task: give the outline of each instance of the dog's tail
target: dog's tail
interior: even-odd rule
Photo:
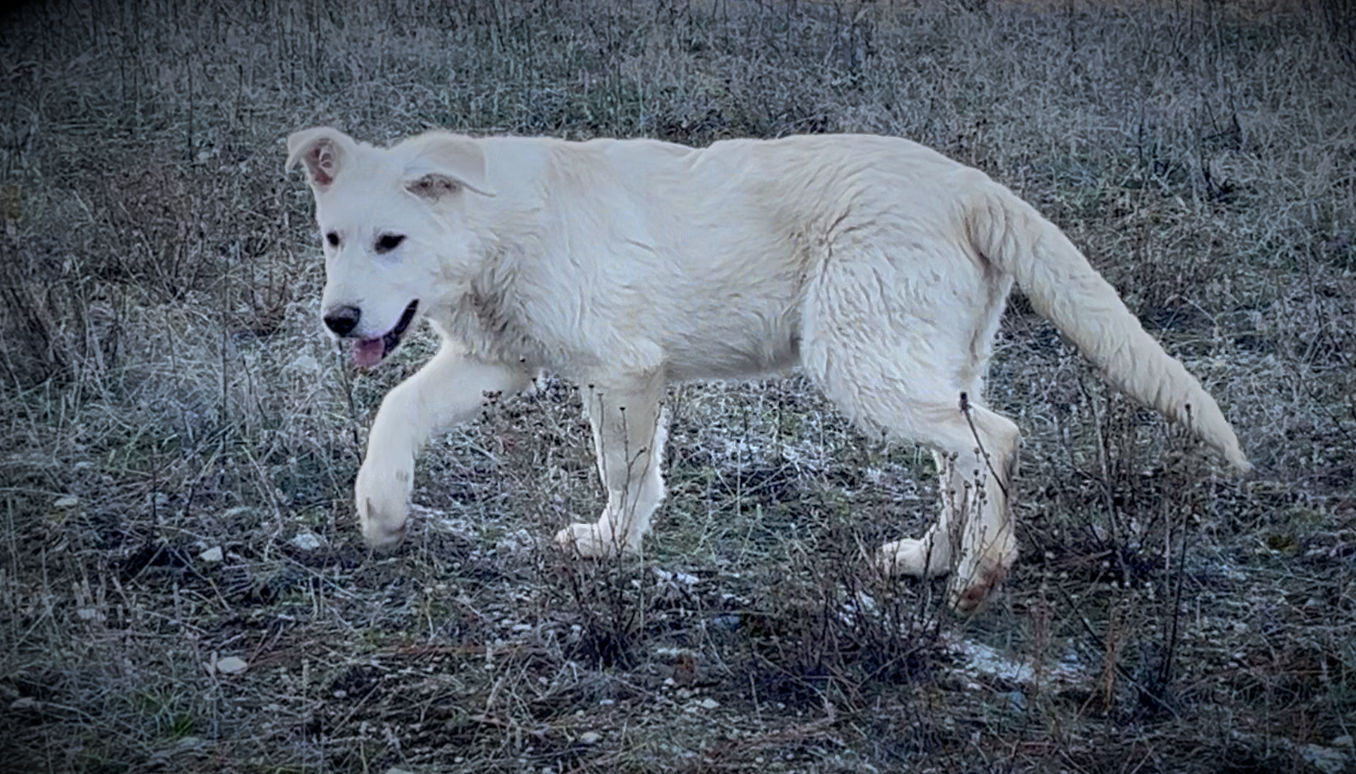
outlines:
[[[1003,187],[991,183],[970,203],[968,223],[972,243],[988,260],[1014,277],[1035,309],[1063,332],[1085,356],[1099,366],[1111,384],[1172,421],[1187,424],[1192,432],[1217,451],[1241,473],[1252,469],[1234,432],[1216,402],[1178,360],[1174,359],[1146,332],[1109,283],[1103,279],[1068,238],[1034,208]]]

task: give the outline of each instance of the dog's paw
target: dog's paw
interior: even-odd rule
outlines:
[[[914,577],[933,577],[945,574],[949,569],[949,559],[945,548],[933,545],[928,541],[912,539],[903,539],[884,545],[876,554],[875,563],[879,571],[888,577],[903,575]]]
[[[615,534],[610,524],[575,523],[568,526],[557,533],[556,542],[567,551],[584,558],[604,558],[617,556],[623,554],[633,554],[639,552],[639,541],[630,542]]]
[[[378,549],[389,549],[399,545],[405,535],[408,499],[412,490],[413,469],[400,467],[383,469],[366,462],[360,470],[355,485],[355,499],[363,535],[370,547]]]
[[[975,613],[996,590],[1005,578],[1016,559],[1016,551],[999,551],[995,550],[975,561],[962,560],[952,580],[949,601],[950,605],[958,614],[969,615]]]
[[[1006,571],[999,568],[987,568],[963,583],[959,575],[953,580],[951,592],[948,599],[950,605],[955,612],[962,615],[970,615],[976,612],[994,592],[1006,575]]]

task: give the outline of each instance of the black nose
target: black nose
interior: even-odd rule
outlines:
[[[322,318],[325,324],[335,335],[345,336],[351,333],[357,326],[362,312],[357,307],[349,306],[342,306],[334,308]]]

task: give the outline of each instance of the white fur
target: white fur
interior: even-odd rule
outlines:
[[[570,142],[541,138],[483,138],[429,132],[385,149],[357,142],[337,130],[319,127],[289,137],[289,165],[301,161],[309,173],[322,235],[336,232],[341,244],[328,248],[324,308],[361,308],[360,338],[388,332],[412,299],[445,339],[436,358],[385,397],[354,490],[365,537],[375,546],[394,544],[403,534],[415,455],[432,431],[473,417],[489,392],[513,394],[544,369],[584,384],[608,503],[599,521],[564,528],[557,538],[587,557],[637,550],[665,490],[658,466],[665,435],[661,407],[667,384],[685,380],[753,377],[799,367],[850,417],[865,427],[935,449],[944,492],[940,519],[922,539],[886,544],[877,559],[885,569],[921,576],[955,571],[951,601],[963,612],[979,605],[1016,559],[1016,545],[1008,498],[1020,439],[1016,425],[982,406],[982,388],[993,336],[1013,281],[1120,389],[1191,429],[1241,470],[1249,467],[1231,427],[1198,382],[1145,333],[1111,288],[1054,225],[989,177],[908,140],[875,136],[801,136],[769,141],[733,140],[695,149],[649,140]],[[976,437],[988,456],[982,491],[965,487],[975,468]],[[379,255],[373,247],[382,234],[404,235],[400,248]]]

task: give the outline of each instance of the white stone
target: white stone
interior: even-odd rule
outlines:
[[[224,674],[235,674],[244,671],[248,666],[247,662],[240,658],[234,656],[230,656],[219,659],[214,666],[218,671]]]
[[[302,550],[307,551],[316,550],[324,545],[323,539],[308,531],[304,531],[297,534],[290,542],[294,546]]]

